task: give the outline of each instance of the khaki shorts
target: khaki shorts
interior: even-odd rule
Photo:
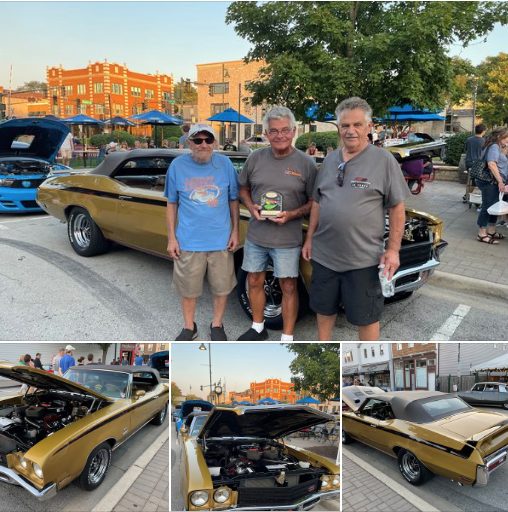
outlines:
[[[235,275],[233,252],[225,251],[197,252],[181,251],[180,258],[174,261],[173,283],[180,295],[186,298],[196,298],[202,295],[204,277],[206,273],[212,295],[220,296],[228,295],[233,290],[237,283]]]

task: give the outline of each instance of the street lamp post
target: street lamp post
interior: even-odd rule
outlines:
[[[209,359],[209,378],[210,394],[213,398],[212,376],[211,355],[211,345],[212,344],[208,343],[208,349],[206,347],[204,343],[201,343],[199,350],[205,351],[208,350],[208,351]]]

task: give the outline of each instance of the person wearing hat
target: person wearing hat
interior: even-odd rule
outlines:
[[[71,345],[67,345],[65,348],[65,355],[60,359],[59,372],[59,376],[63,376],[66,371],[71,367],[76,365],[76,361],[72,355],[72,352],[76,349]]]
[[[175,341],[191,341],[197,337],[197,326],[194,321],[197,299],[201,296],[205,273],[213,296],[213,317],[210,327],[210,340],[215,341],[228,340],[222,323],[228,296],[236,285],[233,254],[238,245],[239,213],[238,188],[236,171],[227,156],[212,152],[216,138],[213,128],[205,124],[193,124],[189,130],[188,141],[190,152],[175,158],[168,167],[164,194],[167,200],[168,252],[174,262],[173,283],[181,297],[184,326]]]

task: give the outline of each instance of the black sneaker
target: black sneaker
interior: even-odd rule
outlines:
[[[194,340],[197,336],[197,326],[195,322],[194,322],[193,326],[193,330],[189,329],[183,328],[179,335],[175,338],[175,341],[190,341]]]
[[[259,333],[254,329],[251,326],[251,328],[241,335],[238,339],[238,341],[264,341],[268,339],[268,333],[265,327],[261,333]]]
[[[222,325],[219,327],[213,327],[211,323],[210,326],[210,331],[211,341],[227,341],[227,336],[224,329],[224,326]]]

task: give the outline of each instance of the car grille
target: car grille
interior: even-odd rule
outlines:
[[[263,488],[261,482],[256,478],[256,483],[260,486],[252,487],[241,487],[238,492],[238,505],[243,507],[248,506],[263,506],[290,505],[294,503],[305,496],[313,494],[317,492],[320,485],[320,481],[319,477],[311,479],[297,485],[273,488],[273,477],[269,479],[270,483],[270,488]]]
[[[39,208],[39,206],[36,201],[21,201],[22,206],[26,208]]]
[[[36,188],[44,182],[46,178],[41,178],[43,179],[37,179],[19,180],[15,180],[10,187],[11,188],[18,188],[25,189]],[[25,187],[23,183],[27,185]]]
[[[429,241],[424,241],[422,242],[412,242],[402,245],[399,255],[400,259],[400,265],[399,270],[403,270],[407,268],[424,264],[432,257],[432,243]],[[398,285],[403,280],[398,281]]]

